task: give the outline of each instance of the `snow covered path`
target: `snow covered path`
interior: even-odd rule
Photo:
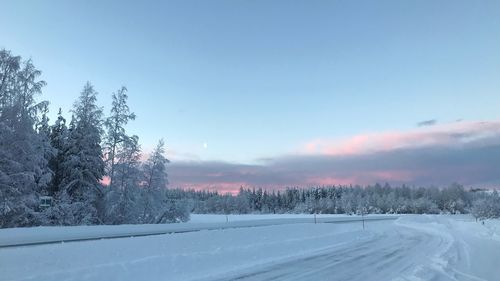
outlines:
[[[460,219],[442,216],[410,216],[401,218],[393,227],[380,223],[369,236],[365,236],[345,242],[340,242],[330,248],[288,260],[258,267],[250,268],[242,272],[220,276],[209,280],[366,280],[500,280],[500,239],[492,239],[491,232],[486,231],[482,225],[472,222],[470,218]]]
[[[428,233],[405,227],[391,228],[379,225],[377,231],[367,236],[362,236],[356,239],[345,242],[341,241],[328,249],[323,250],[283,262],[250,270],[246,273],[230,275],[222,279],[223,280],[413,280],[425,270],[426,276],[423,280],[456,280],[444,274],[443,267],[434,261],[428,262],[430,257],[448,249],[452,241],[445,237]],[[222,280],[220,277],[213,280]]]
[[[420,233],[413,233],[408,230],[398,229],[391,233],[369,236],[346,243],[340,243],[326,250],[319,251],[312,254],[285,262],[253,269],[248,272],[229,276],[222,280],[392,280],[397,277],[404,280],[414,275],[415,265],[426,263],[427,253],[433,253],[446,242],[437,237]],[[214,280],[220,280],[220,276]],[[439,273],[435,275],[441,277]]]
[[[293,224],[217,230],[142,237],[9,248],[0,249],[0,280],[174,280],[383,280],[486,280],[497,281],[500,274],[500,241],[490,228],[474,222],[468,217],[442,216],[404,216],[396,221],[369,221],[363,231],[360,223],[330,224]]]

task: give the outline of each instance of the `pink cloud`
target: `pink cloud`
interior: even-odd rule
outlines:
[[[377,133],[360,134],[343,140],[323,139],[319,139],[313,140],[303,145],[302,153],[309,154],[334,155],[351,155],[362,154],[385,151],[402,148],[411,148],[440,145],[457,146],[496,134],[500,134],[500,122],[455,122],[427,127],[423,127],[408,131],[399,132],[393,131]]]
[[[169,167],[168,174],[172,187],[191,188],[236,193],[241,186],[246,188],[259,187],[270,189],[280,189],[297,186],[302,187],[324,185],[364,185],[378,183],[421,185],[445,185],[455,182],[473,185],[495,184],[500,182],[500,176],[497,168],[500,164],[500,122],[458,122],[446,124],[430,126],[399,132],[387,132],[362,134],[342,140],[319,139],[306,143],[299,154],[269,158],[259,164],[252,165],[212,161],[199,161],[173,162]]]

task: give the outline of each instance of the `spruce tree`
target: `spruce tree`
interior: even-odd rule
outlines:
[[[56,120],[54,125],[51,126],[49,138],[52,146],[55,150],[55,155],[49,162],[49,166],[53,173],[52,181],[50,185],[49,193],[51,196],[55,196],[58,193],[60,185],[62,181],[63,174],[62,163],[66,161],[64,161],[65,152],[67,145],[69,131],[66,125],[66,119],[62,115],[62,111],[63,110],[59,109],[57,120]]]
[[[68,218],[78,224],[91,224],[100,222],[100,215],[102,192],[100,182],[104,175],[104,162],[102,156],[101,139],[102,131],[102,110],[97,104],[97,93],[88,81],[75,104],[72,111],[74,115],[70,129],[67,142],[64,153],[64,162],[61,163],[62,169],[62,179],[59,188],[64,193],[62,198],[71,210],[67,210],[73,218]]]

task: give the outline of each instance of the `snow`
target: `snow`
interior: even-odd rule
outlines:
[[[258,220],[279,219],[295,219],[299,218],[304,219],[314,219],[314,215],[310,214],[243,214],[239,215],[229,214],[227,217],[229,222],[238,221]],[[210,214],[191,214],[190,221],[187,223],[221,223],[226,221],[226,215]],[[319,218],[352,218],[357,216],[342,215],[322,214],[317,214],[316,217]],[[374,217],[379,216],[388,217],[388,215],[370,215],[370,217]]]
[[[497,220],[485,220],[484,223],[484,227],[486,228],[483,232],[482,231],[483,235],[490,236],[494,239],[500,241],[500,220],[496,219]]]
[[[180,233],[207,230],[248,227],[300,223],[314,223],[313,215],[230,215],[227,223],[226,216],[220,215],[193,215],[193,219],[190,223],[168,224],[149,224],[131,225],[81,226],[55,227],[16,228],[4,229],[0,229],[0,247],[32,244],[53,243],[53,242],[85,240],[104,238],[111,238],[133,236],[142,236],[152,234]],[[359,216],[329,215],[317,215],[317,222],[336,222],[358,220],[363,219]],[[395,218],[394,216],[380,215],[372,215],[370,216],[365,216],[364,220],[374,220]]]
[[[266,216],[251,215],[247,216],[229,216],[233,223],[247,223],[270,221],[294,221],[290,224],[275,224],[259,227],[233,228],[141,237],[98,240],[19,247],[0,248],[0,276],[2,280],[232,280],[391,280],[499,280],[500,242],[497,238],[500,221],[488,221],[484,226],[467,216],[412,215],[400,217],[396,220],[368,221],[364,231],[360,222],[346,223],[305,223],[299,221],[311,216],[279,215]],[[194,215],[193,222],[182,225],[200,227],[225,222],[225,216],[212,216]],[[7,230],[8,231],[32,231],[39,228]],[[109,227],[97,226],[95,232],[104,231]],[[66,228],[55,228],[54,233]],[[1,236],[6,230],[0,230]]]

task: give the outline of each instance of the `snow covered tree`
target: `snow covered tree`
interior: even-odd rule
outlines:
[[[66,211],[71,217],[69,220],[76,224],[92,224],[100,222],[99,216],[100,204],[102,193],[100,182],[104,175],[104,162],[102,156],[101,140],[102,128],[102,110],[97,104],[97,93],[88,81],[75,104],[73,108],[74,120],[68,136],[67,144],[64,153],[64,160],[61,164],[62,174],[62,178],[59,189],[62,193],[59,199],[65,203],[69,207]]]
[[[482,220],[487,219],[500,218],[500,197],[496,190],[491,194],[484,194],[479,198],[474,201],[471,208],[471,212],[473,216],[477,219]]]
[[[133,136],[124,139],[120,150],[116,153],[117,161],[115,171],[115,183],[106,189],[105,203],[106,209],[105,218],[105,222],[110,224],[131,223],[140,223],[139,217],[141,216],[142,210],[140,205],[141,193],[139,185],[141,180],[140,167],[140,158],[141,154],[137,136]]]
[[[162,190],[166,187],[167,181],[166,164],[170,161],[163,155],[165,152],[163,139],[161,139],[156,147],[146,161],[142,166],[142,172],[143,176],[142,185],[143,186],[141,200],[141,205],[143,209],[141,220],[146,223],[155,223],[157,218],[159,208],[161,207],[162,197],[160,199]]]
[[[161,139],[156,147],[151,154],[148,160],[142,165],[143,179],[141,191],[142,193],[140,205],[144,208],[141,217],[141,221],[145,223],[166,223],[186,221],[189,219],[189,210],[185,200],[180,199],[169,198],[169,194],[166,189],[167,181],[166,165],[170,161],[163,155],[165,151],[163,138]]]
[[[37,79],[42,73],[34,67],[30,59],[22,63],[20,58],[11,55],[8,51],[0,50],[0,227],[25,226],[36,224],[37,218],[36,212],[38,204],[38,196],[46,188],[51,176],[47,163],[52,151],[44,135],[37,132],[35,126],[39,120],[40,110],[45,107],[48,102],[36,103],[35,96],[40,93],[45,82]]]
[[[49,162],[49,166],[53,173],[52,181],[51,182],[49,191],[49,195],[54,196],[59,190],[63,175],[62,163],[66,162],[65,161],[65,152],[67,145],[69,131],[66,125],[66,119],[62,115],[62,111],[63,110],[59,109],[57,120],[56,120],[54,125],[51,126],[49,136],[52,147],[56,150],[55,155]]]
[[[112,95],[112,104],[110,116],[106,119],[105,124],[106,130],[107,130],[105,138],[105,154],[107,163],[108,175],[110,179],[110,186],[113,186],[115,178],[115,174],[116,164],[119,159],[117,159],[117,154],[121,148],[120,146],[129,138],[126,134],[125,129],[125,125],[131,120],[135,120],[135,114],[130,112],[127,102],[128,97],[126,93],[127,89],[124,86]]]
[[[184,222],[188,221],[190,217],[190,213],[188,209],[187,205],[184,200],[180,200],[168,199],[168,197],[164,195],[165,200],[163,200],[162,204],[156,219],[155,223],[175,223]]]
[[[16,78],[21,65],[21,57],[17,56],[13,56],[9,51],[2,49],[0,52],[0,113],[4,116],[4,112],[8,110],[13,105],[17,91],[16,89],[17,83]]]
[[[37,132],[42,135],[48,138],[50,134],[49,117],[48,119],[49,107],[49,103],[46,101],[40,103],[39,107],[41,116],[39,120],[37,120],[36,127]]]
[[[116,154],[118,160],[117,161],[115,169],[115,186],[124,189],[127,187],[138,187],[141,180],[140,169],[140,165],[141,149],[139,143],[138,136],[135,135],[130,137],[125,138],[121,145],[121,149]]]
[[[166,164],[170,162],[163,154],[165,153],[164,140],[161,138],[156,147],[151,154],[148,160],[143,164],[144,182],[144,186],[149,189],[161,189],[165,188],[168,183],[166,169]]]

